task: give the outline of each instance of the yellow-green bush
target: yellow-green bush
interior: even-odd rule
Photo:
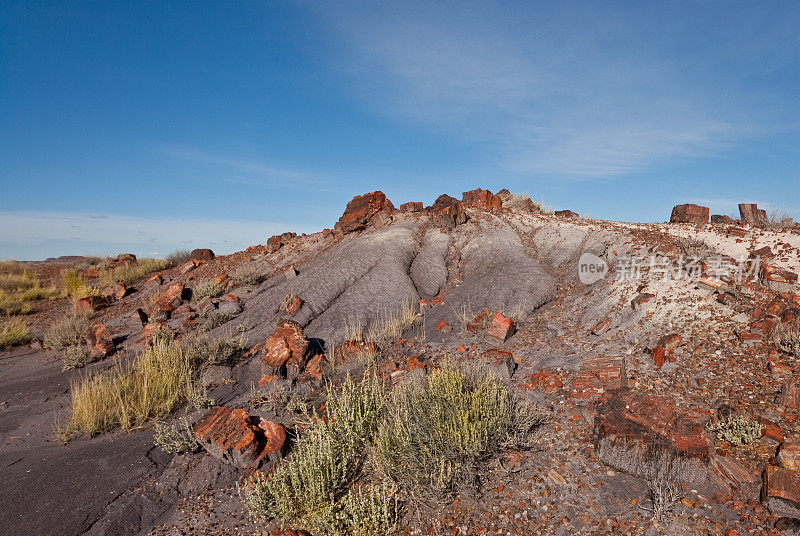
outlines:
[[[292,455],[267,476],[259,472],[246,490],[248,508],[254,517],[264,520],[276,518],[305,528],[334,536],[354,534],[372,535],[387,534],[395,528],[400,508],[399,496],[395,487],[389,484],[376,484],[353,487],[353,483],[361,477],[368,446],[377,427],[384,406],[385,394],[375,374],[370,374],[357,384],[348,378],[338,392],[330,392],[326,404],[328,420],[314,419],[302,430]]]
[[[26,323],[22,320],[13,316],[4,324],[2,330],[0,330],[0,349],[4,349],[29,342],[32,338],[32,335]]]
[[[390,398],[385,417],[379,426],[375,441],[379,461],[385,473],[400,484],[411,487],[422,493],[449,493],[474,480],[476,464],[498,449],[513,434],[515,427],[522,423],[521,415],[505,384],[493,374],[448,365],[425,376],[406,383],[394,390]]]

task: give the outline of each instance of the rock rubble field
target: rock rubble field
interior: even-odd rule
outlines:
[[[354,197],[333,227],[308,236],[288,232],[228,256],[201,248],[137,277],[103,277],[133,271],[145,261],[125,254],[91,267],[83,257],[24,264],[44,281],[60,286],[70,273],[81,289],[65,297],[36,301],[26,318],[32,340],[0,351],[0,534],[78,535],[320,535],[321,519],[359,534],[536,535],[584,534],[757,535],[800,534],[800,225],[786,221],[770,226],[766,214],[754,205],[740,204],[740,218],[710,214],[706,206],[674,206],[668,223],[626,223],[583,218],[569,210],[551,213],[525,196],[477,189],[456,198],[443,194],[429,208],[411,200],[395,206],[381,191]],[[390,467],[381,459],[390,409],[381,410],[370,436],[343,443],[365,454],[340,476],[346,487],[328,491],[327,513],[314,514],[286,489],[303,489],[300,460],[318,434],[339,441],[338,426],[353,430],[334,394],[375,381],[388,408],[396,407],[404,385],[424,385],[448,370],[469,370],[497,383],[506,397],[535,416],[532,424],[461,460],[447,490],[434,492],[430,483],[410,488],[403,479],[414,458]],[[363,490],[391,489],[390,500],[371,510],[376,497]],[[68,326],[78,337],[71,342],[52,326]],[[275,495],[280,477],[295,483]],[[258,513],[257,490],[269,490]],[[479,429],[474,412],[464,428]],[[468,399],[456,397],[448,403],[456,409]],[[108,394],[88,402],[87,392]],[[275,512],[301,512],[289,520]],[[110,399],[102,420],[97,408]],[[334,471],[325,465],[307,471]]]

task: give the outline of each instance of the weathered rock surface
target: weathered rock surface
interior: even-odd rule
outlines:
[[[266,461],[270,464],[277,463],[288,451],[286,432],[282,425],[269,421],[263,420],[256,416],[250,416],[244,409],[233,409],[225,406],[211,409],[204,414],[194,426],[194,432],[198,441],[212,456],[242,468],[256,469]]]
[[[374,221],[380,223],[386,223],[395,211],[393,204],[386,197],[383,192],[378,191],[355,197],[348,203],[343,215],[340,218],[335,225],[335,229],[344,233],[348,233],[365,229],[368,224]]]
[[[697,225],[702,225],[708,223],[709,219],[709,208],[693,204],[684,204],[673,207],[670,219],[670,223],[687,223]]]

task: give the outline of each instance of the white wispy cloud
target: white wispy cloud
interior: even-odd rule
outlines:
[[[340,38],[355,67],[346,67],[355,89],[375,107],[402,120],[418,122],[480,143],[503,169],[523,175],[543,174],[578,179],[620,176],[668,159],[713,155],[765,130],[757,118],[763,112],[764,94],[740,94],[703,75],[703,68],[714,60],[702,50],[680,57],[679,43],[647,32],[660,30],[657,20],[649,26],[640,19],[626,17],[626,11],[595,9],[588,5],[536,3],[507,7],[502,3],[407,3],[317,6],[319,17]],[[797,129],[797,121],[785,122],[778,129]],[[769,50],[772,43],[748,43]]]

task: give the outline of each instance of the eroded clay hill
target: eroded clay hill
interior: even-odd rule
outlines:
[[[56,318],[77,306],[90,314],[91,363],[76,371],[63,371],[59,352],[36,345],[2,352],[0,532],[10,534],[255,534],[279,526],[250,520],[235,485],[255,470],[267,473],[289,455],[306,409],[324,410],[325,387],[374,367],[390,385],[453,360],[487,368],[548,418],[537,430],[534,449],[506,451],[484,465],[478,490],[434,506],[407,509],[399,527],[408,534],[777,534],[800,530],[800,395],[798,357],[786,336],[800,324],[798,285],[800,235],[795,228],[765,230],[756,208],[744,207],[743,222],[709,221],[708,209],[676,206],[669,224],[632,224],[584,219],[569,211],[548,214],[526,197],[475,189],[458,200],[443,194],[430,208],[411,201],[396,207],[379,191],[354,198],[332,230],[304,236],[286,233],[230,256],[198,251],[189,262],[75,304],[64,300],[31,316],[38,335]],[[240,351],[201,369],[195,377],[214,407],[173,412],[170,423],[186,417],[203,450],[173,456],[153,447],[153,424],[91,438],[76,433],[65,446],[54,440],[54,426],[69,418],[71,381],[89,372],[102,373],[134,359],[155,333],[167,330],[184,339],[200,332],[212,339],[237,339]],[[589,261],[603,268],[602,276],[588,283],[579,270]],[[725,425],[756,431],[742,443]],[[659,494],[668,494],[667,512],[656,512]]]

